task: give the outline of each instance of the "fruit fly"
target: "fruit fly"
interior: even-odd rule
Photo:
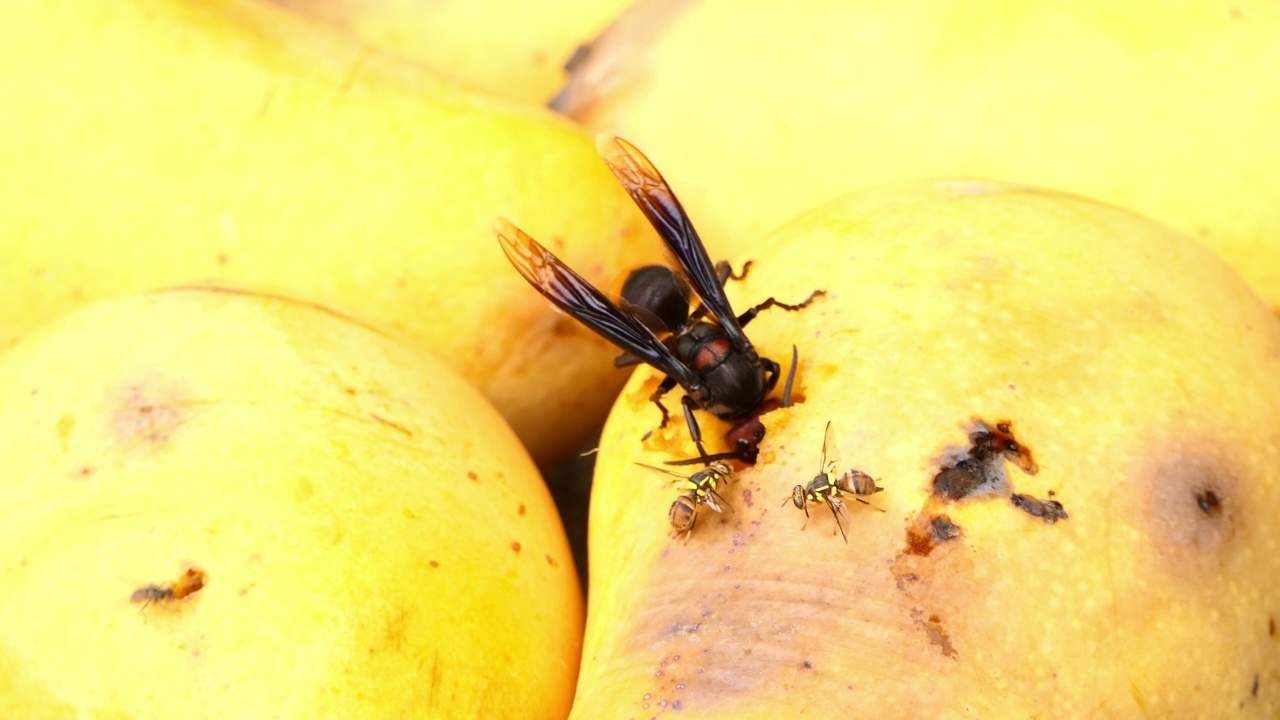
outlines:
[[[683,535],[688,539],[703,505],[717,512],[722,512],[727,508],[732,513],[733,509],[718,492],[720,486],[728,483],[733,477],[733,470],[724,461],[712,461],[704,468],[689,476],[683,475],[663,468],[637,463],[642,466],[671,477],[680,482],[684,492],[673,501],[669,511],[669,521],[672,528],[671,537],[677,538]]]
[[[770,298],[739,315],[735,314],[724,291],[721,272],[711,261],[684,208],[656,168],[639,150],[620,138],[604,137],[597,143],[605,162],[656,230],[680,265],[679,273],[672,269],[669,281],[656,271],[632,278],[630,311],[621,308],[541,245],[506,220],[497,221],[498,240],[511,263],[531,285],[561,309],[636,359],[657,369],[666,376],[650,398],[662,412],[661,428],[670,417],[660,398],[679,384],[686,392],[682,400],[687,418],[697,406],[725,420],[739,420],[755,414],[777,382],[781,367],[773,360],[760,356],[742,328],[762,311],[775,306],[799,311],[825,292],[818,289],[803,302],[792,306]],[[700,305],[692,313],[684,284],[696,294]],[[694,438],[701,457],[708,456],[699,438]]]
[[[840,517],[844,510],[843,495],[848,495],[858,502],[883,511],[862,498],[883,490],[872,477],[858,470],[850,469],[838,477],[835,473],[835,467],[840,458],[834,437],[833,425],[829,420],[826,429],[819,472],[807,485],[795,485],[788,500],[808,515],[807,505],[811,503],[824,503],[830,507],[842,536],[847,544],[847,536]]]
[[[150,604],[182,599],[189,596],[202,589],[205,584],[205,573],[197,568],[189,568],[174,583],[162,586],[158,585],[149,585],[139,588],[133,592],[130,598],[131,602],[143,602],[142,611]]]

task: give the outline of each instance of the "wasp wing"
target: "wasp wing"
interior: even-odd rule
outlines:
[[[623,311],[602,293],[527,234],[505,219],[499,219],[495,228],[501,245],[510,262],[530,284],[559,308],[623,350],[671,377],[687,389],[699,383],[697,375],[677,359],[663,343],[643,324]]]
[[[654,165],[635,147],[621,138],[603,135],[597,139],[597,147],[606,164],[679,261],[705,308],[717,318],[734,344],[744,348],[750,344],[725,293],[720,277],[692,223],[673,191]]]

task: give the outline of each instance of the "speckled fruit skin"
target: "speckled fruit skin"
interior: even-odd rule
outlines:
[[[745,253],[756,262],[746,281],[728,285],[737,309],[771,296],[787,301],[823,287],[829,295],[799,313],[768,311],[747,328],[765,356],[784,360],[794,342],[800,351],[797,404],[763,416],[768,429],[759,460],[722,493],[735,512],[705,513],[686,544],[667,538],[667,509],[677,492],[663,477],[638,465],[694,454],[681,419],[642,442],[659,417],[647,398],[658,382],[652,370],[638,371],[615,407],[602,438],[592,510],[590,611],[574,718],[726,717],[1008,718],[1275,717],[1280,705],[1280,554],[1280,406],[1280,325],[1235,273],[1200,246],[1148,219],[1076,196],[980,181],[916,183],[853,195],[799,217]],[[933,477],[965,447],[973,419],[1008,420],[1039,466],[1032,476],[1003,461],[989,489],[952,502],[933,493]],[[808,518],[790,503],[790,490],[818,474],[826,422],[835,423],[840,471],[857,468],[877,479],[884,491],[848,508],[844,543],[826,506],[811,507]],[[1014,506],[1012,493],[1061,502],[1069,517],[1051,524]],[[921,538],[938,517],[959,529],[951,539]],[[698,413],[707,435],[716,439],[726,426]]]
[[[588,134],[544,108],[507,102],[446,83],[426,70],[260,0],[114,0],[89,6],[65,0],[18,0],[0,25],[0,82],[8,110],[0,119],[0,165],[21,170],[0,174],[0,194],[8,199],[0,228],[0,349],[53,317],[94,300],[178,284],[215,283],[288,295],[334,307],[423,345],[482,390],[507,418],[537,461],[545,466],[577,448],[598,428],[625,377],[611,366],[614,348],[552,309],[513,272],[492,238],[495,217],[506,217],[535,233],[582,273],[601,285],[656,251],[657,239],[599,159]]]
[[[569,550],[554,507],[531,460],[495,409],[442,363],[326,308],[261,295],[188,288],[93,304],[37,331],[0,358],[0,449],[7,461],[0,477],[0,599],[0,716],[7,718],[563,718],[569,711],[581,642],[582,601]],[[130,602],[137,589],[174,583],[190,567],[205,572],[206,586],[179,601]]]
[[[1181,230],[1215,251],[1244,277],[1274,311],[1280,307],[1280,132],[1280,21],[1280,4],[1215,0],[1117,4],[1108,0],[910,0],[899,2],[808,0],[798,5],[761,1],[643,0],[595,43],[556,105],[594,131],[625,136],[648,153],[679,191],[713,248],[729,255],[809,207],[855,189],[924,178],[987,177],[1067,190],[1137,210]]]

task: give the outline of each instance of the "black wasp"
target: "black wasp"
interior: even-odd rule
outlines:
[[[807,504],[812,503],[825,503],[830,507],[842,535],[847,544],[847,536],[840,517],[845,508],[841,496],[846,493],[858,502],[873,507],[877,507],[861,498],[883,490],[872,477],[858,470],[848,470],[837,478],[834,468],[840,457],[835,441],[832,423],[828,421],[826,428],[819,473],[806,485],[796,485],[788,499],[808,517]]]
[[[669,522],[672,528],[671,537],[678,538],[683,535],[688,538],[691,534],[703,505],[721,514],[727,508],[731,513],[733,509],[719,493],[717,489],[731,481],[734,473],[727,463],[720,461],[711,461],[707,466],[690,476],[682,475],[666,469],[640,463],[637,464],[681,481],[684,492],[673,501],[669,511]]]
[[[604,161],[664,241],[680,265],[680,272],[671,269],[670,282],[660,272],[642,269],[648,275],[633,274],[625,311],[528,235],[503,219],[498,221],[497,232],[501,246],[514,267],[536,289],[560,308],[630,355],[667,375],[650,399],[660,408],[664,428],[670,415],[660,398],[678,384],[687,392],[682,401],[690,430],[702,459],[734,457],[750,461],[755,458],[746,450],[709,457],[704,448],[691,410],[696,405],[727,421],[747,418],[757,411],[777,382],[780,371],[778,363],[759,355],[742,328],[761,311],[776,306],[789,310],[802,309],[825,291],[818,290],[799,305],[786,305],[770,298],[740,315],[734,313],[722,286],[730,273],[712,263],[685,210],[659,172],[639,150],[621,138],[602,136],[597,144]],[[697,311],[689,312],[690,302],[683,288],[691,288],[700,302]]]

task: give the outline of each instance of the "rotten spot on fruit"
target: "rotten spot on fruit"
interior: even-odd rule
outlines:
[[[1011,420],[1000,420],[993,424],[974,418],[973,429],[969,431],[970,447],[944,464],[933,480],[934,495],[953,502],[983,492],[999,492],[1007,480],[1003,471],[1003,462],[1007,460],[1028,474],[1035,475],[1039,468],[1029,448],[1015,438]]]
[[[1051,499],[1043,501],[1028,495],[1015,493],[1010,498],[1013,505],[1024,512],[1034,517],[1038,517],[1048,524],[1053,524],[1060,520],[1066,519],[1070,516],[1059,501]]]
[[[1211,516],[1217,514],[1221,509],[1221,501],[1212,489],[1202,489],[1195,492],[1195,497],[1197,505],[1203,514]]]
[[[938,515],[931,517],[922,512],[915,522],[907,528],[907,553],[923,557],[928,556],[936,546],[944,542],[960,537],[962,533],[961,528],[945,515]]]
[[[181,600],[190,596],[199,591],[205,586],[206,576],[203,570],[193,567],[186,570],[175,582],[164,585],[151,584],[139,588],[131,594],[130,600],[135,603],[143,602],[141,610],[145,610],[152,603],[165,603]]]

